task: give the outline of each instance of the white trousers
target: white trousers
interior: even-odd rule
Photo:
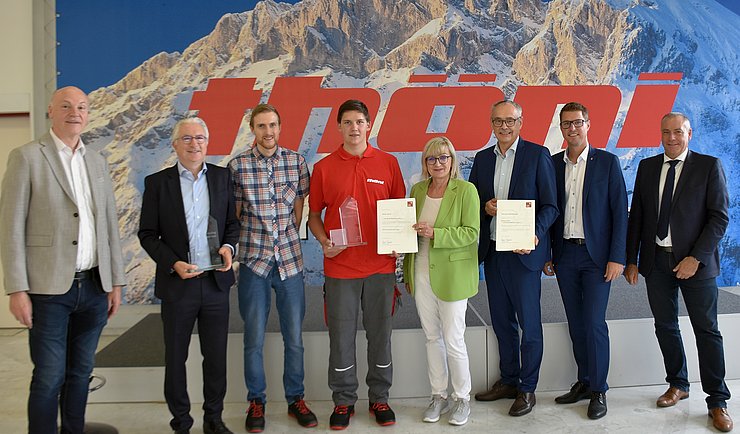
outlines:
[[[452,397],[456,399],[470,400],[471,378],[468,355],[464,337],[466,327],[465,318],[467,307],[467,299],[451,302],[442,301],[432,292],[428,267],[415,266],[415,281],[414,296],[418,313],[426,339],[426,346],[428,366],[428,372],[432,393],[447,398],[448,379],[451,378],[453,391]]]

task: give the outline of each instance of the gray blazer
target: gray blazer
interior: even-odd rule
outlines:
[[[20,291],[27,291],[32,294],[56,295],[65,293],[70,289],[74,277],[79,227],[78,210],[60,158],[51,136],[47,133],[37,141],[33,141],[11,151],[2,185],[0,200],[0,258],[3,266],[5,291],[9,294]],[[103,156],[88,147],[84,157],[90,183],[97,242],[97,255],[99,272],[104,290],[109,293],[114,285],[126,285],[120,242],[118,219],[107,163]]]

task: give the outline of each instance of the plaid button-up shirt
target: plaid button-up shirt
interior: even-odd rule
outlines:
[[[264,278],[268,277],[273,262],[277,265],[282,281],[303,271],[303,263],[299,236],[294,213],[294,205],[297,200],[305,198],[309,192],[309,171],[304,157],[295,152],[279,147],[271,157],[264,157],[254,146],[230,161],[228,166],[232,173],[237,214],[241,223],[240,244],[237,260],[258,275]]]

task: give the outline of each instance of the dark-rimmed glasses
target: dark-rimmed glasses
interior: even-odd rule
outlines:
[[[441,155],[436,157],[432,156],[428,156],[425,160],[428,165],[433,165],[437,163],[438,162],[443,165],[447,163],[451,158],[451,156],[449,155]]]
[[[563,129],[568,129],[572,126],[571,125],[575,127],[575,128],[579,128],[583,126],[585,124],[586,120],[582,119],[576,119],[578,120],[566,121],[561,121],[559,126]]]

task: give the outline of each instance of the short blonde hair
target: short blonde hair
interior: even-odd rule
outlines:
[[[458,179],[460,175],[459,163],[457,158],[455,149],[451,141],[447,138],[443,136],[439,136],[433,138],[426,143],[421,156],[422,176],[426,179],[431,178],[427,167],[426,158],[433,155],[441,155],[446,149],[451,158],[449,179]]]

